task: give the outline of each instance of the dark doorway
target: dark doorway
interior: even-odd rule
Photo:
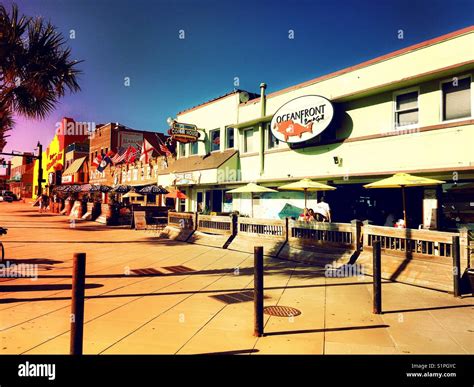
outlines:
[[[212,193],[212,211],[215,212],[222,212],[222,201],[223,197],[222,194],[222,190],[213,190]]]

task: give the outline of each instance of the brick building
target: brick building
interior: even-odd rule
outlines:
[[[21,155],[12,157],[11,162],[11,174],[9,182],[9,189],[15,194],[19,197],[24,198],[32,198],[33,176],[34,163],[33,154],[25,154]]]
[[[153,152],[153,157],[162,155],[160,148],[160,143],[166,141],[167,136],[161,133],[137,130],[129,128],[118,123],[109,123],[107,124],[97,125],[95,130],[90,139],[89,162],[89,184],[102,184],[112,186],[114,185],[113,169],[109,167],[102,172],[97,171],[97,167],[91,166],[92,161],[99,155],[103,155],[110,151],[116,152],[120,148],[127,148],[131,146],[139,150],[145,138],[155,149]]]

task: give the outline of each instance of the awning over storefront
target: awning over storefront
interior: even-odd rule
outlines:
[[[184,185],[207,184],[215,184],[220,181],[237,181],[237,176],[236,172],[237,166],[237,151],[233,149],[229,149],[222,152],[213,152],[203,156],[199,155],[180,158],[174,161],[171,161],[167,168],[159,171],[158,183],[165,186],[170,185]]]
[[[74,160],[72,164],[64,171],[63,176],[73,175],[78,172],[86,159],[86,157],[81,157],[81,158]]]
[[[76,181],[77,176],[76,175],[80,170],[86,159],[86,157],[81,157],[81,158],[74,160],[70,166],[63,172],[62,177],[62,183],[70,184],[74,183],[78,183],[80,181]],[[77,179],[80,180],[82,179]]]

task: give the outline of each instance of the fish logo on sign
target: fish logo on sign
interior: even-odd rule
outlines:
[[[285,121],[284,122],[276,123],[274,127],[280,133],[284,136],[286,142],[288,142],[289,137],[293,137],[297,136],[301,138],[303,133],[312,133],[313,122],[310,122],[307,126],[303,126],[299,124],[294,122],[293,120]]]
[[[322,96],[310,95],[296,98],[281,106],[273,116],[270,128],[274,137],[281,141],[289,143],[302,143],[310,140],[322,133],[329,125],[332,121],[334,114],[334,108],[331,102]]]

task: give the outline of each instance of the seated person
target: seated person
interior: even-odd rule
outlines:
[[[299,216],[298,220],[301,221],[307,221],[307,219],[309,216],[308,212],[308,208],[305,207],[303,210],[303,213],[299,215]]]

